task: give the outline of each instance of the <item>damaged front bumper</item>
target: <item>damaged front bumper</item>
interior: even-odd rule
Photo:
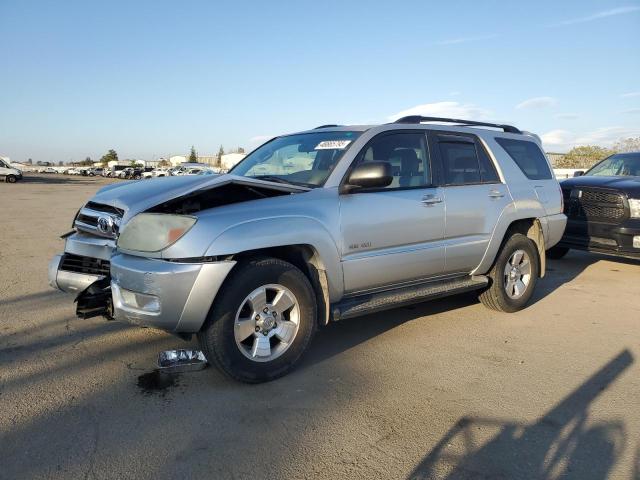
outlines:
[[[113,300],[113,315],[115,319],[146,326],[150,326],[174,333],[197,333],[201,328],[219,289],[236,262],[232,261],[221,261],[201,263],[182,263],[157,259],[151,259],[124,254],[117,254],[111,258],[111,288]]]
[[[123,320],[135,324],[157,328],[173,333],[195,333],[199,331],[206,318],[216,294],[236,262],[231,260],[195,263],[189,263],[147,258],[116,252],[115,241],[93,237],[79,233],[75,233],[66,238],[65,253],[54,257],[49,265],[48,274],[50,286],[66,292],[76,294],[77,308],[76,312],[79,317],[86,318],[102,315],[109,319]]]

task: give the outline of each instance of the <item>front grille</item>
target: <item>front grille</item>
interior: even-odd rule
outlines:
[[[118,234],[120,221],[125,212],[121,209],[115,207],[90,201],[81,209],[76,218],[74,223],[74,227],[79,230],[102,237],[112,238],[116,238]],[[103,226],[104,228],[99,228],[99,219],[104,216]]]
[[[565,201],[565,213],[569,218],[590,221],[588,220],[614,223],[620,223],[626,218],[625,199],[623,195],[619,193],[601,190],[589,189],[578,189],[572,191],[564,190],[563,194]]]
[[[96,275],[102,275],[106,276],[110,274],[110,262],[107,260],[65,253],[61,260],[59,268],[61,270],[77,273]]]
[[[95,202],[89,201],[85,206],[85,207],[96,211],[108,213],[121,217],[124,215],[124,210],[109,205],[101,204]]]

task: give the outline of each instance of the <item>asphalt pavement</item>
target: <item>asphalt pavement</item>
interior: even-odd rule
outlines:
[[[73,214],[107,179],[28,174],[23,183],[0,185],[0,479],[44,478],[61,479],[119,478],[270,479],[288,478],[421,479],[434,478],[467,479],[570,479],[640,478],[640,263],[573,251],[561,261],[550,261],[547,276],[540,281],[531,306],[513,315],[486,310],[473,295],[459,296],[336,323],[320,331],[297,371],[268,384],[246,385],[230,380],[211,368],[167,377],[153,371],[160,350],[193,345],[164,333],[100,319],[81,320],[75,317],[73,297],[53,290],[47,285],[47,262],[64,247],[58,236],[70,230]]]

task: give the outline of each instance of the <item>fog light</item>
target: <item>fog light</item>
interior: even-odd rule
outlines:
[[[633,237],[633,247],[636,248],[640,248],[640,235],[637,235]]]
[[[153,313],[160,312],[160,302],[158,297],[131,291],[120,287],[120,292],[123,303],[130,307]]]

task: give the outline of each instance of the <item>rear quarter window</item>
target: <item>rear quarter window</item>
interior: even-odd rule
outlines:
[[[545,180],[554,178],[544,155],[538,145],[530,141],[509,139],[505,138],[496,138],[497,142],[515,162],[528,179],[535,180]]]

